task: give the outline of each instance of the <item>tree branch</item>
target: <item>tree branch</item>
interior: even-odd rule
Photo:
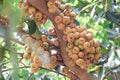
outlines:
[[[21,42],[17,40],[7,36],[0,35],[0,37],[4,38],[8,40],[10,40],[19,44],[23,46],[24,46],[24,43]]]
[[[82,69],[78,66],[76,65],[72,65],[71,67],[71,62],[73,62],[68,56],[66,50],[65,51],[66,46],[66,42],[65,41],[64,42],[62,38],[64,34],[62,33],[64,32],[60,31],[55,27],[55,28],[59,42],[60,42],[61,51],[62,51],[61,55],[66,66],[70,68],[79,78],[81,80],[90,80],[90,77],[89,79],[87,71]],[[56,12],[52,14],[48,12],[47,5],[46,1],[44,0],[27,0],[30,4],[36,8],[44,14],[49,18],[51,18],[49,19],[53,22],[54,26],[58,26],[57,25],[54,21],[54,18],[55,16],[60,14],[60,10],[58,8]]]
[[[11,71],[9,70],[17,69],[26,68],[30,68],[30,66],[21,66],[23,67],[13,68],[9,68],[5,70],[2,70],[2,72]],[[40,69],[42,69],[52,72],[59,74],[63,76],[67,77],[67,76],[63,74],[56,71],[51,70],[46,68],[40,67]]]
[[[52,72],[59,74],[63,76],[67,77],[67,76],[59,72],[51,70],[46,68],[40,67],[42,69]]]
[[[26,68],[30,68],[30,66],[23,66],[21,67],[15,68],[11,68],[4,70],[1,71],[4,72],[15,69]]]

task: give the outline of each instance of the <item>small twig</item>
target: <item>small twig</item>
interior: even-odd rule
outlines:
[[[23,58],[24,57],[20,58],[18,62],[21,62]]]
[[[6,63],[2,63],[1,62],[0,67],[4,65],[10,63],[8,62],[4,62]]]
[[[112,72],[110,71],[111,70],[107,71],[103,78],[104,79]]]
[[[59,72],[51,70],[46,68],[40,67],[42,69],[52,72],[59,74],[63,76],[67,77],[67,76]]]
[[[24,66],[16,68],[11,68],[4,70],[2,70],[2,72],[11,71],[9,70],[17,69],[26,68],[30,68],[30,66]],[[63,74],[56,71],[51,70],[46,68],[40,67],[42,69],[52,72],[59,74],[63,76],[67,77],[67,76]],[[29,80],[29,79],[28,78],[28,80]]]
[[[32,78],[33,73],[31,73],[27,80],[30,80],[31,76]]]
[[[21,56],[23,55],[23,53],[19,53],[14,51],[15,50],[9,49],[5,49],[7,50],[14,54],[17,54]]]
[[[114,72],[113,75],[114,80],[117,80],[116,75]]]
[[[11,71],[9,70],[18,69],[25,68],[29,68],[31,66],[24,66],[16,68],[11,68],[4,70],[2,70],[2,72]]]
[[[27,66],[22,62],[20,63],[25,66]]]
[[[114,67],[110,68],[110,70],[107,72],[106,73],[103,79],[104,79],[111,73],[111,68],[113,70],[119,68],[120,66],[120,64]],[[115,74],[114,77],[116,77]]]
[[[23,46],[24,46],[24,43],[21,42],[17,40],[7,36],[0,35],[0,37],[4,38],[8,40],[10,40],[19,44]]]
[[[119,79],[117,75],[117,73],[114,73],[116,78],[116,80],[120,80]]]

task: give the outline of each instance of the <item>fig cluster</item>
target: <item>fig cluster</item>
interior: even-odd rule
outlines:
[[[54,13],[58,10],[57,9],[55,5],[55,0],[50,0],[47,2],[48,12],[50,13]]]
[[[42,13],[35,8],[27,2],[25,2],[21,1],[20,3],[19,1],[19,6],[23,11],[24,12],[23,15],[25,15],[25,16],[30,18],[30,19],[35,21],[36,25],[38,26],[45,23],[47,21],[47,17]]]
[[[62,58],[59,56],[52,55],[51,51],[50,51],[47,49],[51,46],[50,45],[48,41],[48,39],[46,35],[42,35],[40,39],[35,39],[30,36],[31,35],[25,34],[27,35],[23,35],[23,39],[25,43],[25,54],[23,56],[24,59],[29,59],[31,64],[30,70],[31,68],[31,73],[35,73],[40,67],[49,68],[50,69],[56,67],[58,65],[57,60],[57,58],[60,59]],[[54,44],[56,44],[56,42],[54,43],[54,39],[52,43]]]
[[[88,69],[90,64],[93,63],[95,63],[96,64],[101,56],[101,46],[100,48],[99,43],[94,40],[93,39],[92,33],[85,28],[87,27],[76,27],[72,28],[70,27],[66,27],[64,31],[62,32],[65,34],[66,38],[67,45],[66,50],[68,55],[71,59],[75,61],[75,63],[83,69]]]
[[[66,75],[67,77],[73,80],[77,80],[79,78],[71,71],[70,71],[68,67],[63,67],[62,70],[62,74]]]
[[[92,32],[88,30],[87,29],[87,28],[83,26],[83,27],[78,26],[73,22],[76,17],[76,13],[71,11],[71,7],[69,3],[64,4],[66,5],[61,5],[61,2],[59,1],[55,1],[55,2],[57,6],[61,11],[61,13],[57,16],[55,16],[54,21],[56,22],[57,26],[56,26],[58,30],[62,31],[64,35],[63,36],[63,40],[67,42],[66,46],[66,51],[69,57],[81,68],[86,70],[88,69],[90,64],[94,63],[96,64],[101,56],[101,48],[98,42],[93,39]],[[48,0],[50,1],[52,0]]]

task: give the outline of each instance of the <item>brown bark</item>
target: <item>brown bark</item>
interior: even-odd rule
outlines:
[[[57,34],[58,40],[59,40],[62,53],[61,54],[64,62],[66,66],[70,68],[79,78],[81,80],[90,80],[90,79],[86,70],[81,69],[79,66],[75,65],[71,65],[71,61],[72,61],[68,56],[65,50],[66,46],[66,42],[65,41],[64,42],[62,38],[64,34],[62,33],[64,32],[60,31],[55,27],[56,32]],[[47,8],[47,4],[45,0],[28,0],[29,3],[36,8],[41,12],[45,14],[48,18],[51,18],[49,19],[53,22],[54,26],[58,26],[57,25],[54,21],[54,18],[57,14],[58,16],[60,12],[58,8],[56,12],[52,14],[48,12]]]

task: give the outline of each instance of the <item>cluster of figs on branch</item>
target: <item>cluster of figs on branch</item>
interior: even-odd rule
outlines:
[[[59,9],[61,13],[58,15],[54,17],[54,21],[57,25],[56,28],[64,34],[62,38],[67,44],[66,45],[66,53],[71,60],[82,69],[88,70],[90,65],[98,63],[99,58],[100,60],[101,54],[101,48],[98,42],[93,39],[92,32],[88,30],[87,29],[85,26],[77,26],[74,22],[74,21],[76,17],[76,13],[71,10],[71,4],[68,3],[64,4],[61,3],[61,0],[46,0],[47,4],[47,8],[49,13],[54,13]],[[55,67],[59,65],[58,62],[58,61],[62,62],[63,61],[61,55],[57,54],[60,49],[60,44],[56,34],[54,26],[52,27],[50,27],[49,31],[48,31],[50,35],[54,36],[54,39],[49,39],[47,35],[43,34],[39,38],[33,34],[31,35],[28,34],[24,35],[23,34],[23,39],[25,42],[25,49],[26,53],[23,56],[23,58],[28,59],[30,59],[31,65],[31,67],[30,68],[32,73],[34,73],[41,67],[49,68],[50,69]],[[27,2],[23,1],[21,1],[20,3],[19,1],[19,6],[22,10],[24,13],[24,15],[28,17],[35,22],[37,26],[38,26],[45,23],[46,22],[48,18],[46,15],[39,11],[34,7]],[[62,71],[62,73],[66,75],[70,78],[76,78],[75,74],[72,72],[66,67],[64,67]],[[57,56],[51,51],[54,50],[57,55]]]

